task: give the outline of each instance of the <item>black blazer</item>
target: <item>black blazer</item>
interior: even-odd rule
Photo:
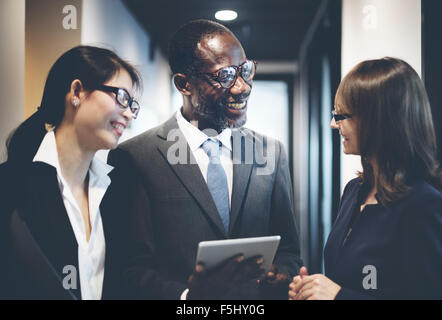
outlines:
[[[15,171],[9,163],[0,164],[1,228],[1,241],[0,248],[2,256],[0,279],[0,297],[4,299],[81,299],[81,294],[78,264],[78,246],[59,189],[55,168],[44,163],[36,162]],[[121,276],[127,251],[125,246],[129,221],[123,217],[124,210],[117,199],[112,199],[108,196],[110,192],[117,194],[121,191],[115,189],[124,190],[124,186],[115,186],[111,184],[100,206],[106,243],[106,251],[102,298],[107,299],[125,298],[125,293]],[[62,283],[66,276],[72,276],[72,269],[63,271],[66,266],[74,266],[76,271],[77,289],[64,290]]]
[[[256,173],[265,166],[254,157],[249,163],[239,158],[234,158],[233,173],[233,189],[232,194],[229,233],[225,232],[220,218],[206,183],[184,137],[180,131],[175,116],[166,122],[122,144],[109,154],[109,163],[120,170],[126,170],[125,176],[138,181],[139,187],[133,192],[134,196],[131,201],[139,221],[134,232],[136,253],[132,261],[131,267],[126,274],[129,284],[138,291],[138,297],[158,299],[178,299],[187,286],[187,281],[195,265],[198,243],[202,241],[235,238],[278,235],[282,238],[274,262],[281,270],[292,276],[297,274],[302,263],[299,257],[299,243],[294,218],[292,187],[286,155],[279,142],[265,138],[249,130],[235,130],[231,133],[242,140],[238,147],[245,148],[246,140],[253,151],[263,148],[271,159],[274,169],[270,174],[262,175]],[[185,141],[183,153],[188,162],[183,164],[171,164],[167,159],[168,152],[176,151],[175,141],[167,141],[168,134],[174,132],[179,141]],[[249,288],[245,296],[241,293],[237,297],[256,297],[257,288]],[[234,142],[233,147],[234,157],[240,157],[237,149]],[[268,146],[273,142],[274,150]]]
[[[360,179],[354,179],[348,183],[343,194],[338,215],[328,239],[324,252],[325,274],[342,287],[336,298],[343,299],[442,299],[442,198],[441,193],[424,181],[419,181],[413,184],[409,195],[386,208],[379,204],[366,206],[360,215],[359,209],[366,193],[361,189]],[[353,215],[354,222],[350,223]],[[350,224],[352,229],[349,235]]]

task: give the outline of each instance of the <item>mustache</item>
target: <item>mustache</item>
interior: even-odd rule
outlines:
[[[221,100],[222,104],[235,103],[242,103],[249,99],[250,93],[249,91],[248,93],[238,94],[240,95],[226,97],[226,98]]]

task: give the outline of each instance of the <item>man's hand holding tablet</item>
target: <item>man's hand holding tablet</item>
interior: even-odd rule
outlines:
[[[189,287],[189,291],[187,295],[187,299],[192,300],[205,300],[228,299],[228,293],[233,289],[251,280],[261,277],[264,273],[263,264],[264,260],[260,255],[245,259],[243,254],[238,254],[226,259],[214,267],[206,268],[203,262],[197,263],[195,269],[188,282]]]
[[[187,299],[229,299],[229,292],[247,282],[253,280],[257,280],[261,299],[287,299],[289,279],[287,275],[280,273],[276,267],[272,263],[275,254],[280,240],[280,236],[273,236],[271,237],[262,237],[211,241],[201,242],[198,249],[197,262],[195,269],[188,282],[189,288]]]

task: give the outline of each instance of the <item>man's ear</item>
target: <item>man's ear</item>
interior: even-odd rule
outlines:
[[[180,73],[176,73],[175,75],[174,73],[173,79],[175,86],[179,92],[180,91],[183,95],[190,96],[191,94],[191,90],[190,92],[191,85],[188,78],[185,74]]]

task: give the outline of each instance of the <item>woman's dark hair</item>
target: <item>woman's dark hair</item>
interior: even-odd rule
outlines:
[[[368,187],[372,187],[374,183],[374,172],[369,160],[375,160],[378,166],[377,195],[381,203],[385,206],[405,196],[408,192],[412,183],[419,179],[424,179],[440,191],[442,184],[442,177],[440,165],[437,159],[437,147],[430,106],[424,84],[414,69],[407,62],[394,58],[386,58],[361,62],[348,73],[342,81],[337,91],[335,102],[336,106],[353,114],[358,124],[359,143],[363,172],[359,174],[363,181]]]
[[[199,51],[197,48],[199,42],[206,37],[218,34],[229,34],[236,38],[230,30],[222,24],[210,20],[202,19],[191,21],[180,27],[171,38],[169,42],[168,51],[169,64],[173,74],[180,73],[186,74],[198,68],[197,64],[200,58]]]
[[[122,59],[112,51],[107,49],[90,46],[77,46],[64,53],[54,64],[50,70],[46,80],[41,104],[37,111],[29,118],[20,125],[10,136],[7,141],[8,162],[17,163],[25,163],[32,160],[46,132],[45,124],[49,124],[56,127],[60,124],[64,116],[65,110],[65,98],[70,89],[71,84],[75,79],[79,79],[86,90],[93,90],[99,85],[103,84],[114,76],[122,69],[127,70],[136,89],[141,89],[141,78],[137,70],[127,62]]]

